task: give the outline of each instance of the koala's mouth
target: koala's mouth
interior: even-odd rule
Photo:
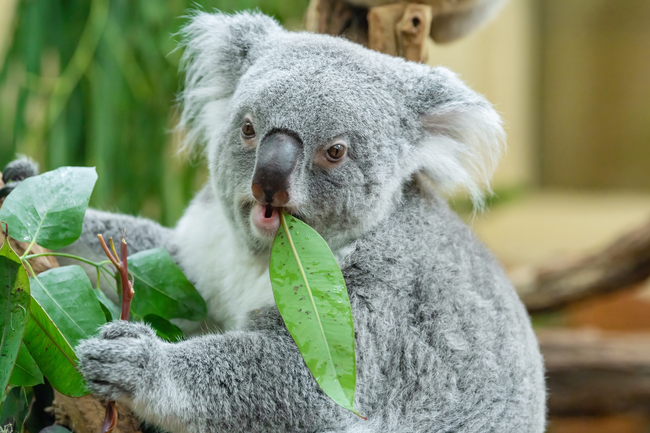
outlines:
[[[271,206],[273,205],[262,205],[258,203],[255,203],[252,208],[251,213],[251,222],[253,226],[260,235],[264,237],[274,237],[280,225],[280,214],[282,208]]]

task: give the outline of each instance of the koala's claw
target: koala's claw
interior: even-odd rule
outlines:
[[[99,337],[82,341],[75,350],[79,360],[79,368],[90,389],[98,395],[111,400],[118,400],[123,397],[133,398],[135,391],[152,388],[154,378],[149,372],[156,371],[155,364],[160,362],[161,356],[159,341],[152,329],[146,325],[139,323],[132,323],[124,321],[115,321],[102,326]]]
[[[9,163],[2,172],[2,180],[6,185],[0,189],[0,200],[4,198],[23,180],[29,177],[35,176],[39,174],[38,169],[38,165],[32,160],[26,157],[22,157]]]

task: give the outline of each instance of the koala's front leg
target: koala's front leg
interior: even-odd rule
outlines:
[[[355,416],[347,413],[331,401],[318,387],[305,365],[289,334],[266,331],[232,332],[220,335],[207,335],[176,343],[162,342],[147,325],[119,321],[104,325],[99,338],[84,341],[77,348],[81,370],[91,389],[100,396],[125,402],[144,420],[172,432],[314,431],[339,425],[345,420],[354,421]]]

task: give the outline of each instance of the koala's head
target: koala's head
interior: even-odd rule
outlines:
[[[245,13],[234,15],[198,13],[184,30],[185,88],[181,96],[182,110],[180,127],[185,133],[185,146],[191,149],[204,149],[208,160],[213,188],[239,232],[254,250],[268,249],[279,224],[279,211],[285,211],[302,219],[315,229],[333,246],[339,245],[371,228],[399,205],[403,186],[418,172],[425,172],[441,189],[449,191],[464,186],[476,203],[480,203],[500,153],[502,130],[499,117],[488,102],[469,89],[448,70],[408,62],[369,50],[340,38],[304,33],[287,32],[268,16]]]

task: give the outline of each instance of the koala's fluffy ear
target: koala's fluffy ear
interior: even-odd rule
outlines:
[[[416,113],[424,133],[416,151],[417,169],[429,176],[443,192],[449,193],[459,189],[466,189],[477,209],[484,205],[484,192],[491,192],[489,184],[505,144],[505,135],[499,115],[485,98],[470,89],[452,72],[444,68],[435,68],[427,71],[412,81]]]
[[[258,12],[231,14],[197,12],[191,16],[191,21],[180,32],[182,39],[180,47],[184,49],[180,68],[185,71],[184,89],[178,98],[182,108],[178,129],[184,136],[181,150],[193,153],[208,139],[207,134],[217,132],[220,128],[214,123],[221,119],[225,118],[229,100],[236,88],[240,78],[260,54],[261,47],[271,34],[282,31],[281,27],[275,20]]]

